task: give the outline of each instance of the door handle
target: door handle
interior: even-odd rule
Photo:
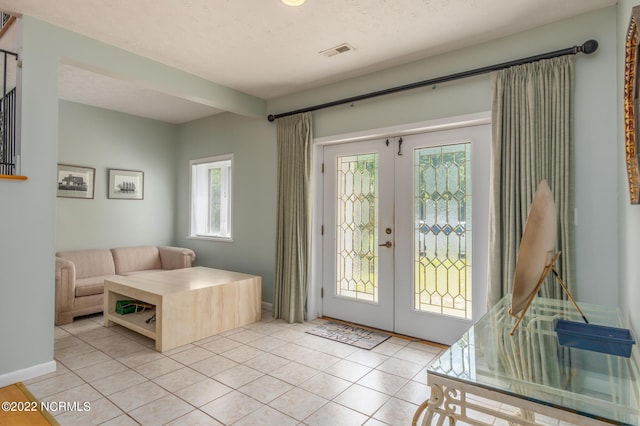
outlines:
[[[392,243],[389,241],[386,242],[382,244],[379,244],[379,246],[383,246],[388,248],[392,247]]]

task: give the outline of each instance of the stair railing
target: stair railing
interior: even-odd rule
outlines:
[[[16,160],[17,156],[16,149],[16,89],[14,86],[5,96],[0,99],[0,175],[16,175]]]
[[[7,68],[10,55],[17,62],[19,54],[1,49],[0,52],[3,56],[2,91],[0,101],[0,174],[9,177],[14,176],[18,174],[18,158],[16,135],[16,87],[8,89],[7,84]],[[0,12],[0,38],[17,18],[9,14]]]

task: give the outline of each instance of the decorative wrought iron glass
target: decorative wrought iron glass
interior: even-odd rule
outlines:
[[[378,173],[378,154],[368,154],[341,156],[337,157],[336,178],[337,186],[336,197],[336,251],[337,255],[336,270],[336,295],[364,301],[378,302],[378,214],[379,196]]]
[[[421,311],[449,315],[471,320],[471,166],[471,144],[467,143],[414,149],[414,156],[414,300],[414,309]]]

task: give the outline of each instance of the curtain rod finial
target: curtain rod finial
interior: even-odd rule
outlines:
[[[597,50],[598,48],[598,42],[595,40],[588,40],[582,45],[578,47],[578,51],[587,54],[591,54]]]
[[[267,116],[267,118],[269,122],[271,122],[275,121],[275,116],[271,114]]]

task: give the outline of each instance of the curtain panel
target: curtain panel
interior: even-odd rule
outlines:
[[[312,136],[312,121],[310,113],[306,113],[277,119],[277,148],[278,186],[276,242],[273,312],[274,318],[286,320],[291,323],[304,321],[308,286],[308,277],[310,250],[310,179]]]
[[[538,184],[542,179],[546,179],[554,196],[558,218],[557,248],[561,253],[555,267],[569,289],[573,289],[574,264],[573,217],[573,94],[574,56],[563,56],[509,68],[494,73],[492,112],[492,152],[490,210],[488,292],[487,302],[490,307],[511,291],[518,249],[532,199]],[[545,297],[566,298],[560,286],[550,282],[554,279],[549,276],[541,291]]]

